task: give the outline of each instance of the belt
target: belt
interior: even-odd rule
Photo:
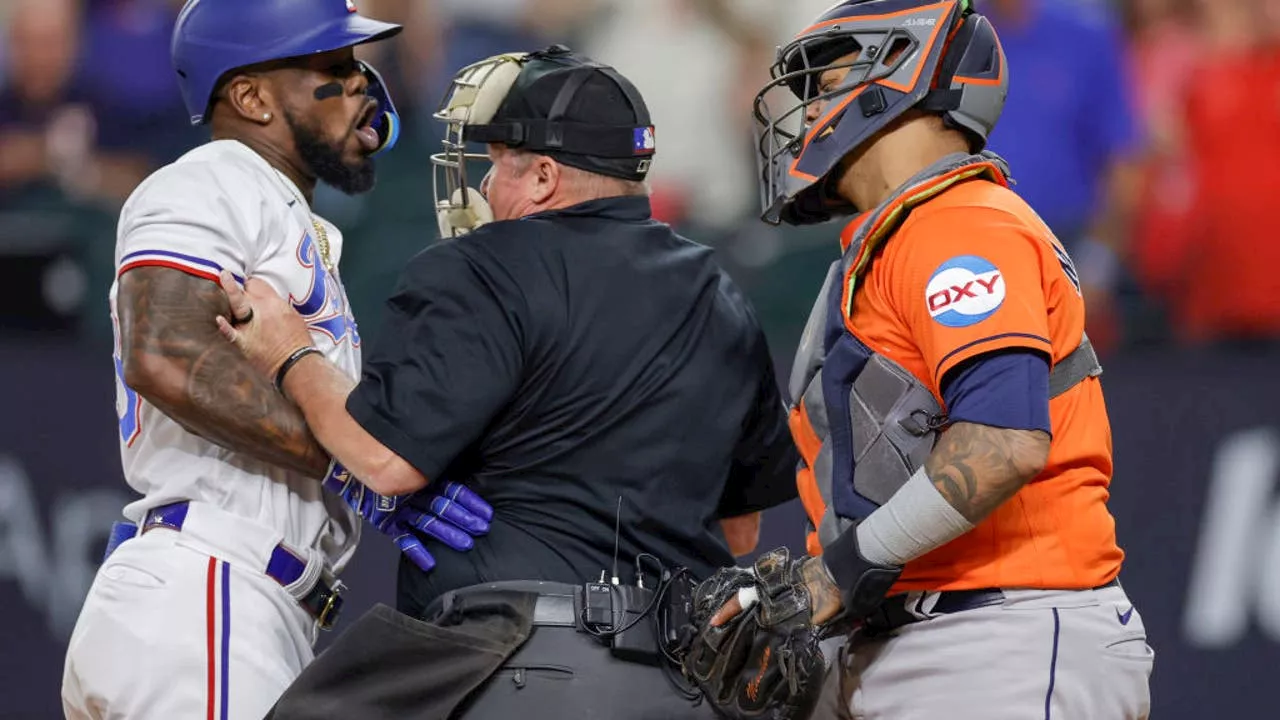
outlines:
[[[536,594],[532,624],[536,626],[547,626],[579,628],[582,607],[581,586],[549,581],[501,581],[464,587],[444,593],[424,612],[425,617],[448,611],[459,598],[469,595],[495,591],[503,591]]]
[[[335,625],[344,601],[337,586],[331,585],[322,578],[318,578],[314,587],[298,602],[317,622],[322,629],[329,630]],[[302,577],[306,570],[307,563],[283,544],[277,544],[272,551],[265,573],[283,586],[289,586]],[[165,528],[181,532],[190,505],[186,500],[150,509],[145,516],[138,536],[156,528]],[[119,542],[117,531],[113,531],[113,542],[108,549],[108,554]],[[117,522],[118,526],[127,524]]]
[[[903,626],[941,615],[950,614],[1002,604],[1005,599],[1004,591],[997,588],[945,591],[937,593],[936,603],[928,611],[924,607],[925,596],[915,593],[896,595],[886,599],[876,611],[865,619],[863,629],[870,634],[879,634],[893,631]],[[1092,589],[1097,590],[1119,586],[1118,578]]]
[[[533,621],[533,625],[568,627],[577,628],[580,624],[579,620],[580,614],[578,607],[581,601],[570,595],[541,594],[536,597]]]

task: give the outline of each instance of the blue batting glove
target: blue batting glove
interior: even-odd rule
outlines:
[[[455,550],[462,551],[470,550],[474,545],[474,537],[487,534],[493,513],[492,508],[469,489],[456,483],[448,483],[441,493],[431,498],[426,513],[416,507],[405,508],[399,515],[399,520],[406,526],[416,532],[436,539]]]
[[[367,488],[335,460],[322,484],[326,489],[342,498],[355,512],[381,532],[391,537],[402,552],[424,572],[431,571],[436,561],[426,549],[417,533],[436,538],[452,549],[460,551],[470,550],[474,545],[473,536],[487,534],[493,514],[492,508],[477,495],[462,485],[450,483],[429,503],[429,514],[407,504],[412,495],[382,496]]]
[[[470,550],[474,545],[473,537],[488,534],[493,514],[492,507],[472,491],[459,484],[450,482],[439,494],[432,497],[426,513],[415,507],[404,506],[397,515],[398,529],[403,533],[395,538],[397,545],[406,556],[425,572],[434,566],[435,560],[426,549],[419,535],[431,536],[452,549],[460,551]]]
[[[409,496],[383,496],[373,492],[356,479],[346,468],[334,459],[322,484],[325,489],[338,496],[355,512],[381,532],[387,533],[396,522],[398,513],[407,501]]]
[[[469,488],[458,483],[449,482],[440,493],[434,496],[430,504],[430,512],[466,530],[473,535],[482,535],[487,533],[494,513],[493,508]]]

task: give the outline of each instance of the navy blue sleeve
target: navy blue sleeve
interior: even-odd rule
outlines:
[[[984,354],[969,360],[950,371],[942,384],[942,395],[951,422],[961,421],[1008,429],[1050,431],[1049,406],[1049,363],[1044,354],[1029,350],[1017,349]]]

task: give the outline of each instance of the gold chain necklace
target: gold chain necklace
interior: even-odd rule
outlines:
[[[310,206],[281,172],[276,170],[282,183],[289,192],[307,211],[312,225],[317,235],[318,248],[321,262],[325,270],[332,274],[334,269],[330,256],[330,246],[327,231],[311,211]]]
[[[313,227],[316,231],[318,236],[318,242],[321,261],[326,271],[332,273],[334,269],[330,258],[329,249],[330,249],[328,236],[326,231],[320,222],[312,215],[311,220]]]

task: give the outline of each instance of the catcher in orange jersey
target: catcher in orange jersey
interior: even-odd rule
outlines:
[[[799,225],[850,216],[840,238],[843,255],[830,269],[801,341],[792,375],[791,428],[803,458],[797,477],[811,524],[808,559],[790,559],[784,549],[765,555],[752,570],[726,569],[699,588],[685,670],[723,711],[739,718],[773,707],[775,717],[805,717],[817,703],[821,717],[1131,720],[1148,716],[1152,655],[1141,619],[1118,582],[1123,557],[1106,503],[1112,473],[1111,440],[1096,357],[1088,341],[1079,282],[1070,258],[1036,213],[1011,190],[1005,161],[982,149],[1003,108],[1009,70],[992,25],[965,0],[852,0],[836,4],[780,51],[770,82],[757,98],[765,221]],[[848,632],[848,639],[822,684],[816,646],[822,636]]]

